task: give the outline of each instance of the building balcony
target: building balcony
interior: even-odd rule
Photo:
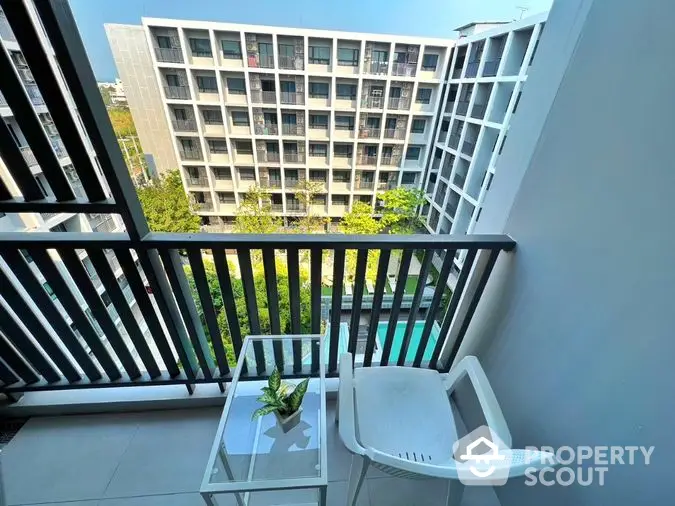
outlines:
[[[30,167],[37,166],[38,164],[37,160],[33,152],[30,147],[26,146],[21,146],[20,150],[24,159],[28,165]]]
[[[276,91],[267,91],[253,90],[251,93],[251,99],[253,103],[272,104],[276,104]]]
[[[233,180],[228,177],[226,178],[216,178],[214,181],[214,188],[216,191],[229,190],[233,190],[234,186]]]
[[[305,155],[301,153],[285,152],[283,156],[284,162],[289,163],[304,163],[305,161]]]
[[[308,162],[309,166],[314,167],[327,167],[329,162],[328,156],[322,155],[312,155],[311,152],[308,158]]]
[[[396,76],[400,76],[413,77],[416,75],[416,64],[410,63],[393,63],[392,68],[392,75]]]
[[[381,160],[381,165],[384,166],[392,166],[396,167],[400,166],[402,160],[401,156],[386,155],[382,155]]]
[[[197,132],[197,125],[195,119],[177,119],[172,119],[172,124],[174,131],[181,132]]]
[[[459,144],[460,138],[460,134],[451,134],[448,141],[448,145],[450,148],[457,149]]]
[[[459,173],[456,173],[453,178],[453,184],[459,188],[462,189],[464,186],[466,178],[466,176]]]
[[[232,216],[236,214],[237,208],[235,201],[229,201],[225,202],[218,202],[218,212],[225,215]],[[229,227],[229,230],[223,230],[223,232],[231,232],[231,227]]]
[[[0,15],[0,38],[6,41],[16,42],[16,38],[3,11]]]
[[[396,188],[398,186],[397,181],[398,180],[393,179],[392,180],[386,181],[382,181],[378,182],[378,190],[388,190]]]
[[[179,152],[181,160],[201,160],[204,159],[200,148],[179,148]]]
[[[362,101],[362,107],[370,109],[383,109],[385,101],[384,97],[380,96],[366,96]]]
[[[375,182],[373,181],[368,181],[360,180],[362,181],[357,181],[355,188],[358,190],[372,190],[375,186]]]
[[[192,176],[186,175],[186,182],[189,187],[209,187],[209,183],[208,178],[204,175],[196,176]]]
[[[340,139],[353,139],[355,134],[354,128],[347,128],[336,125],[333,134],[335,138]]]
[[[50,142],[54,151],[58,158],[67,158],[68,154],[62,141],[60,137],[56,136],[51,138],[50,137]]]
[[[409,110],[411,102],[409,98],[399,97],[393,97],[389,98],[388,107],[389,109],[398,110]]]
[[[500,65],[501,59],[496,59],[494,60],[486,61],[483,68],[483,77],[492,77],[496,76]]]
[[[377,155],[368,155],[362,154],[357,157],[357,165],[370,165],[374,166],[377,165]]]
[[[188,86],[164,86],[165,93],[166,99],[185,100],[190,100],[190,92]]]
[[[474,62],[469,62],[467,65],[465,76],[467,78],[474,78],[477,76],[478,70],[480,64],[479,60]]]
[[[44,105],[44,100],[38,89],[37,85],[33,84],[26,84],[25,87],[27,93],[31,101],[34,106],[40,106]]]
[[[384,134],[384,138],[389,139],[404,140],[406,135],[406,130],[401,128],[397,128],[395,129],[385,129]]]
[[[359,139],[366,139],[370,138],[379,139],[381,133],[381,129],[377,128],[367,127],[368,128],[363,128],[359,129]]]
[[[212,202],[211,201],[207,201],[201,202],[196,201],[192,203],[195,210],[195,211],[200,212],[212,212],[214,211],[214,207]]]
[[[458,102],[456,110],[456,114],[459,115],[465,116],[468,110],[469,102],[469,100],[463,100]]]
[[[452,70],[452,79],[458,79],[461,77],[462,71],[462,64],[458,64],[458,66]]]
[[[280,103],[290,105],[304,105],[305,101],[304,93],[294,92],[280,92]]]
[[[283,211],[283,204],[281,203],[272,203],[270,208],[272,212],[278,213],[282,213]]]
[[[269,69],[275,68],[274,62],[274,58],[271,56],[264,56],[258,55],[255,60],[249,58],[248,63],[249,61],[249,67],[256,68],[271,68]]]
[[[474,152],[476,145],[475,141],[473,141],[465,140],[462,145],[462,150],[461,148],[462,153],[463,153],[469,156],[472,156]]]
[[[384,62],[374,61],[375,62],[370,62],[365,65],[365,74],[382,75],[387,75],[389,70],[389,66],[388,62]]]
[[[300,183],[299,179],[295,177],[291,178],[292,177],[286,177],[284,184],[286,188],[294,188],[298,187]]]
[[[299,202],[295,201],[287,201],[286,208],[286,212],[289,214],[303,214],[307,212],[307,207],[303,204]]]
[[[265,123],[260,125],[256,124],[254,128],[256,135],[278,135],[279,131],[278,125],[274,123]]]
[[[304,127],[300,125],[286,124],[282,124],[282,131],[283,135],[298,136],[305,136],[305,131]]]
[[[485,115],[487,104],[474,104],[471,115],[474,118],[479,119],[483,119]]]
[[[270,178],[266,185],[268,188],[275,189],[280,189],[282,186],[282,182],[280,178]]]
[[[8,104],[6,100],[2,94],[0,92],[0,107],[7,107],[8,105]]]
[[[302,58],[297,58],[289,56],[279,56],[279,68],[287,70],[303,70],[304,68],[303,62]]]
[[[333,160],[333,167],[340,168],[351,168],[353,159],[351,153],[348,157],[341,154],[334,153]]]
[[[259,163],[280,163],[280,156],[279,152],[259,152],[257,156]]]
[[[183,63],[183,59],[182,50],[178,48],[165,48],[155,47],[155,55],[158,62],[171,63]]]

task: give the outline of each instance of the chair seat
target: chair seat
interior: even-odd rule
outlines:
[[[382,452],[409,460],[441,464],[449,461],[452,457],[453,444],[457,439],[457,432],[450,402],[444,385],[438,372],[432,370],[408,367],[397,367],[356,368],[354,372],[354,387],[358,433],[357,437],[362,446],[376,449]]]

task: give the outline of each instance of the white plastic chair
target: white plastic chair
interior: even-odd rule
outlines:
[[[339,371],[340,380],[338,406],[339,433],[348,450],[353,453],[347,502],[348,506],[354,506],[370,465],[393,476],[413,479],[444,478],[450,480],[447,501],[447,505],[460,505],[464,486],[459,482],[458,468],[453,456],[453,446],[458,438],[450,395],[464,377],[468,376],[474,389],[488,427],[507,447],[511,447],[511,436],[493,391],[477,358],[472,356],[465,357],[444,377],[434,370],[409,367],[365,367],[353,368],[351,354],[347,352],[341,356]],[[520,450],[510,450],[503,466],[508,466],[508,477],[522,476],[528,468],[540,469],[551,465],[553,454]]]

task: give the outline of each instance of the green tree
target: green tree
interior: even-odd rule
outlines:
[[[372,235],[380,233],[383,227],[382,222],[376,219],[373,215],[371,206],[362,202],[355,202],[352,207],[352,210],[344,215],[339,226],[341,232],[347,234],[365,234]],[[345,276],[349,282],[353,282],[355,275],[357,254],[356,250],[347,250],[345,257]],[[366,279],[373,281],[376,279],[379,256],[379,250],[369,250],[366,272]]]
[[[206,278],[217,319],[219,329],[229,363],[232,365],[236,363],[236,359],[229,326],[224,308],[222,295],[214,263],[209,258],[203,258]],[[279,300],[279,315],[282,333],[287,334],[291,333],[290,322],[290,295],[288,285],[288,273],[285,259],[279,257],[276,261],[277,285]],[[253,269],[255,293],[261,330],[263,334],[271,333],[264,269],[261,264],[256,264]],[[234,262],[228,261],[229,271],[231,275],[233,295],[242,338],[251,333],[242,282],[235,275],[238,270]],[[308,271],[301,267],[300,272],[300,289],[301,333],[307,333],[311,332],[310,293],[310,285]],[[189,265],[183,267],[198,311],[205,334],[208,339],[212,355],[214,355],[211,337],[205,322],[201,301],[197,292],[192,271]]]
[[[416,213],[419,206],[425,202],[424,191],[420,189],[411,189],[402,187],[386,191],[377,197],[383,202],[382,218],[381,221],[384,228],[388,230],[390,234],[413,234],[423,225]]]
[[[99,86],[99,90],[102,97],[103,101],[106,106],[107,107],[112,105],[112,101],[110,96],[111,92],[111,91],[110,87],[106,86]]]
[[[311,206],[318,194],[322,193],[323,189],[323,183],[303,180],[298,186],[295,192],[295,196],[303,205],[305,209],[305,215],[300,218],[296,223],[295,228],[299,233],[309,234],[324,231],[329,218],[327,218],[311,214]]]
[[[137,188],[137,193],[151,230],[157,232],[169,232],[186,233],[199,231],[201,222],[200,218],[192,213],[190,202],[184,190],[178,170],[169,171],[163,178],[151,182]]]
[[[134,122],[130,110],[126,107],[110,107],[108,110],[108,114],[115,133],[118,138],[132,136],[136,136],[137,134]]]
[[[266,189],[256,186],[252,186],[245,194],[241,203],[237,209],[234,228],[237,233],[243,233],[266,234],[278,232],[282,226],[282,220],[278,217],[271,215],[271,193]]]

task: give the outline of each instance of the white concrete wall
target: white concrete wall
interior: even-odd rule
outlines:
[[[496,489],[503,506],[632,504],[671,504],[675,489],[671,475],[675,438],[672,428],[675,411],[670,395],[675,387],[672,359],[675,355],[673,292],[675,284],[673,219],[675,215],[672,122],[666,111],[673,102],[675,67],[671,64],[674,3],[619,0],[571,0],[555,3],[540,44],[539,64],[534,65],[503,155],[503,165],[495,178],[476,232],[508,232],[518,243],[515,253],[503,256],[487,288],[460,354],[477,353],[495,390],[517,447],[528,445],[655,445],[650,466],[609,466],[603,486],[524,486],[521,478]],[[630,104],[626,105],[626,88],[638,76],[652,76],[644,92],[630,94]]]

